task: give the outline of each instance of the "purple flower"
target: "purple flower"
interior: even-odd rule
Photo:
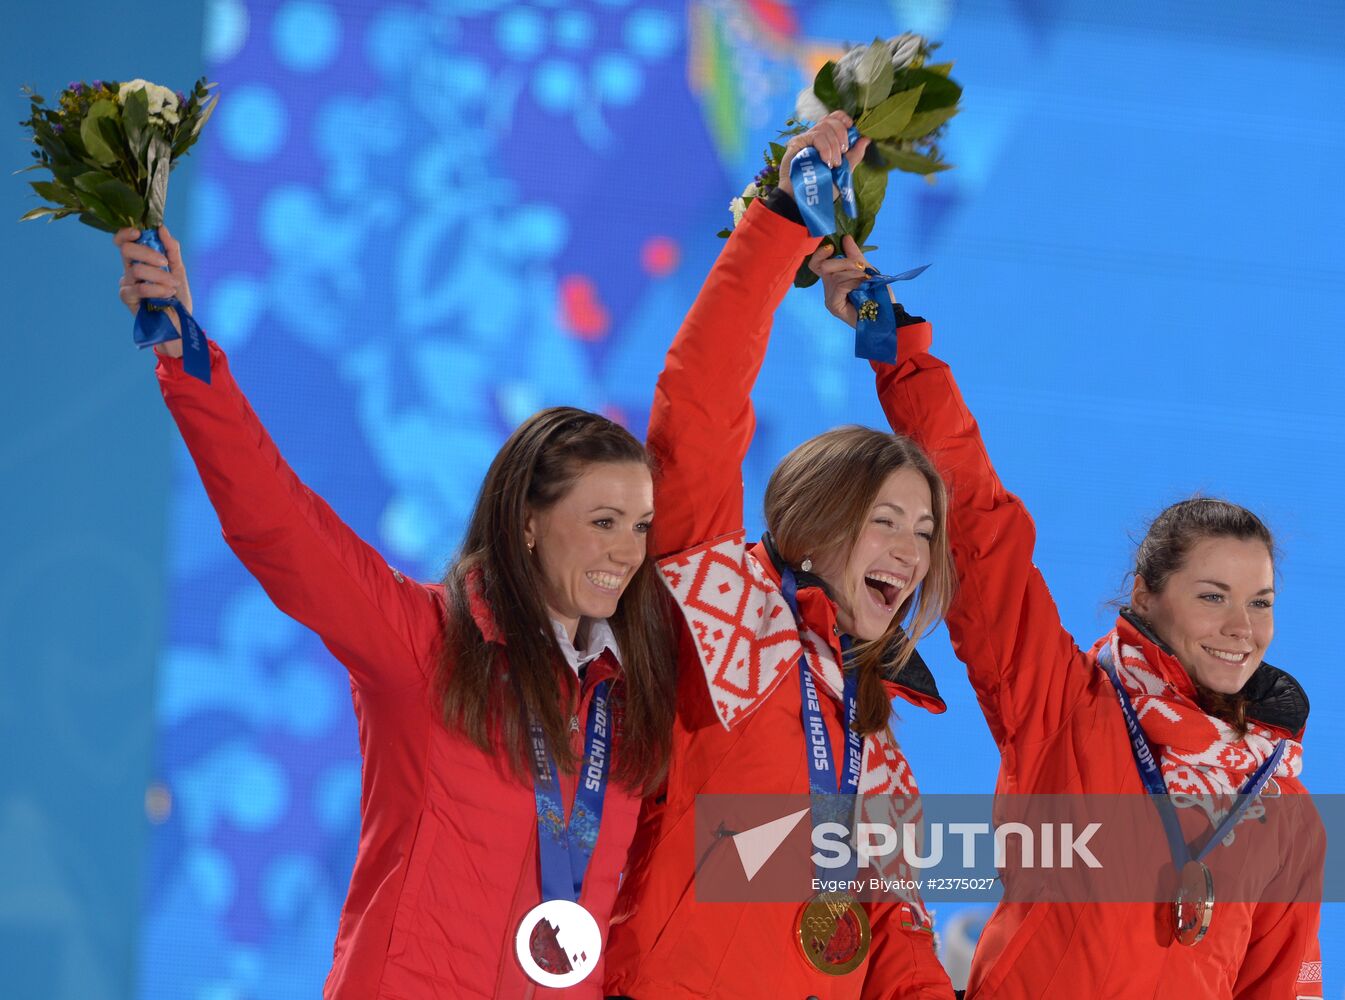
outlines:
[[[68,85],[67,89],[77,94],[81,93],[83,91],[84,87],[83,83],[78,81],[71,81]]]
[[[64,130],[64,126],[58,122],[53,125],[53,131],[57,134],[61,134]]]
[[[176,96],[178,100],[180,106],[185,106],[187,99],[182,91],[177,91]]]
[[[95,80],[92,84],[92,89],[98,90],[103,88],[103,80]]]

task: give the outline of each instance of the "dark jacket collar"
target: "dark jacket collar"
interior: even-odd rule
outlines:
[[[897,667],[894,662],[899,649],[906,641],[905,633],[899,628],[891,640],[883,660],[882,680],[906,700],[937,714],[946,711],[946,704],[939,693],[934,676],[914,645],[905,666]],[[821,577],[794,567],[787,567],[792,570],[798,589],[816,588],[821,591],[834,606],[835,601],[829,586]],[[781,577],[787,564],[780,555],[769,532],[762,532],[761,543],[777,575]]]
[[[1310,708],[1309,700],[1301,684],[1290,674],[1263,661],[1253,673],[1240,693],[1248,699],[1248,717],[1256,721],[1279,729],[1298,737],[1304,731]],[[1121,617],[1145,640],[1153,645],[1159,651],[1176,661],[1175,653],[1156,634],[1148,623],[1127,606],[1120,610]]]

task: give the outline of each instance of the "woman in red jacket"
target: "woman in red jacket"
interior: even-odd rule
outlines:
[[[1066,632],[1033,558],[1034,526],[1022,503],[1002,486],[947,365],[930,354],[931,328],[923,323],[899,330],[896,357],[873,361],[879,398],[892,427],[925,447],[947,481],[952,500],[949,521],[959,586],[946,622],[956,653],[964,662],[1001,754],[1000,793],[1151,793],[1157,803],[1189,807],[1246,791],[1244,821],[1266,815],[1254,792],[1301,793],[1302,739],[1309,703],[1295,679],[1262,661],[1273,632],[1274,571],[1272,535],[1249,510],[1202,497],[1175,504],[1156,517],[1138,551],[1130,606],[1122,610],[1113,629],[1084,652]],[[1001,903],[986,926],[975,953],[967,996],[1017,1000],[1063,995],[1109,998],[1227,998],[1277,1000],[1322,996],[1317,936],[1321,872],[1316,823],[1293,802],[1283,808],[1309,821],[1238,829],[1238,815],[1227,818],[1232,835],[1208,834],[1213,816],[1192,846],[1168,845],[1182,874],[1182,903]],[[848,295],[864,279],[862,255],[850,240],[845,257],[819,264],[829,310],[853,326],[857,315]],[[1256,883],[1269,892],[1216,895],[1206,862],[1193,856],[1205,844],[1218,851],[1243,851]]]
[[[655,393],[648,443],[657,463],[656,503],[660,512],[650,547],[689,627],[682,632],[673,754],[665,790],[647,802],[612,926],[607,969],[608,992],[635,998],[951,998],[952,988],[935,954],[931,921],[919,898],[846,906],[840,922],[801,925],[802,903],[698,902],[697,869],[739,865],[727,839],[714,841],[706,857],[696,847],[696,799],[706,794],[777,793],[802,797],[818,785],[835,793],[841,771],[865,794],[915,798],[915,780],[888,726],[893,695],[938,713],[944,706],[911,641],[941,617],[951,582],[941,481],[921,451],[895,435],[855,427],[838,429],[802,444],[775,469],[764,502],[769,537],[754,545],[745,540],[741,468],[755,425],[749,396],[766,349],[772,316],[802,259],[818,243],[801,224],[788,181],[788,160],[811,145],[829,165],[863,154],[862,142],[846,151],[847,117],[837,112],[788,145],[780,190],[752,204],[726,245],[669,350]],[[823,737],[833,768],[817,779],[804,726]],[[861,940],[866,922],[872,937],[866,949]]]
[[[324,996],[395,999],[602,995],[602,946],[643,793],[663,778],[670,745],[672,659],[660,585],[644,555],[653,512],[652,482],[645,450],[628,432],[601,416],[569,408],[546,409],[525,421],[507,440],[488,471],[459,557],[440,586],[407,580],[359,538],[290,471],[236,385],[222,351],[212,344],[210,383],[183,374],[180,340],[157,348],[160,387],[220,519],[226,541],[281,609],[316,632],[349,672],[364,764],[359,848]],[[138,233],[128,229],[115,238],[123,257],[122,299],[134,312],[142,297],[191,301],[179,245],[163,230],[167,258],[133,242]]]

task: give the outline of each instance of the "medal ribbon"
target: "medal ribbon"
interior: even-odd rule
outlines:
[[[600,825],[611,760],[611,715],[608,702],[609,680],[595,685],[587,717],[584,758],[577,780],[574,802],[568,826],[556,778],[556,768],[540,724],[531,719],[529,726],[538,830],[541,889],[543,900],[562,899],[578,903],[584,876],[595,847]]]
[[[205,333],[177,297],[166,299],[142,298],[133,326],[133,342],[142,349],[171,341],[180,337],[183,339],[183,366],[187,373],[208,384],[210,380],[210,357]],[[156,230],[145,228],[135,242],[166,256],[165,248]],[[169,308],[176,312],[181,324],[181,333],[175,330],[168,315]]]
[[[894,276],[883,275],[871,267],[865,269],[868,280],[848,293],[847,297],[858,313],[855,331],[855,356],[867,360],[893,364],[897,359],[896,316],[890,294],[878,294],[893,282],[911,280],[923,273],[930,265],[926,264]]]
[[[1183,836],[1156,757],[1142,729],[1138,716],[1117,672],[1112,653],[1112,646],[1109,642],[1100,650],[1098,660],[1114,687],[1125,719],[1133,756],[1142,782],[1157,807],[1163,822],[1174,864],[1179,871],[1189,861],[1200,862],[1225,838],[1255,801],[1274,772],[1285,752],[1287,744],[1284,740],[1279,741],[1271,755],[1247,779],[1237,793],[1238,801],[1218,825],[1213,834],[1197,854],[1192,855]]]
[[[789,173],[794,192],[794,199],[811,235],[818,237],[830,235],[836,231],[833,182],[840,193],[840,201],[847,215],[853,219],[858,213],[850,164],[843,155],[838,167],[829,167],[821,158],[816,148],[809,146],[798,152],[790,162]],[[860,138],[858,130],[852,126],[848,132],[848,141],[851,146]]]
[[[821,704],[806,653],[801,653],[798,669],[802,704],[801,713],[809,772],[811,821],[814,829],[823,822],[837,822],[851,832],[855,797],[858,791],[863,759],[864,737],[853,729],[857,708],[857,674],[853,669],[844,673],[843,692],[846,756],[844,772],[838,778],[829,736],[821,711]],[[797,583],[793,571],[787,565],[782,572],[782,591],[800,628],[802,624],[797,602]],[[858,865],[857,855],[852,850],[849,863],[839,877],[848,880],[854,878]],[[815,867],[817,877],[826,877],[820,869]]]

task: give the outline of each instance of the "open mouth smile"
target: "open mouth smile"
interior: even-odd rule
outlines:
[[[596,587],[602,590],[614,593],[618,591],[624,577],[616,574],[596,571],[590,571],[586,573],[587,579]]]
[[[893,574],[881,571],[873,571],[865,574],[864,582],[873,602],[887,614],[895,609],[898,599],[908,585],[908,580]]]
[[[1202,645],[1201,648],[1208,654],[1221,662],[1236,666],[1243,665],[1251,654],[1251,651],[1241,652],[1234,652],[1217,649]]]

